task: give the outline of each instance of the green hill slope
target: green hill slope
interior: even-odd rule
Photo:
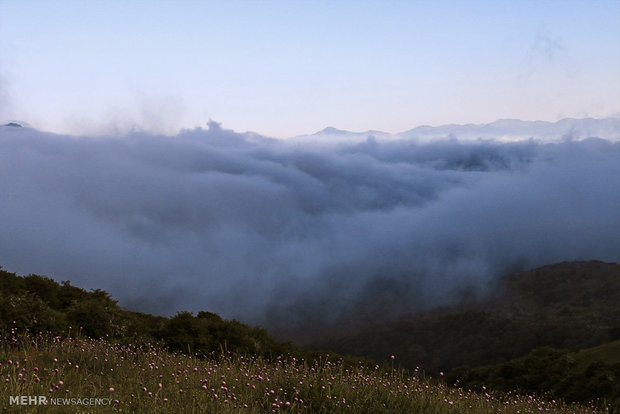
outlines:
[[[210,352],[225,349],[235,352],[266,356],[288,353],[301,354],[305,352],[287,343],[277,341],[264,329],[243,324],[237,321],[227,321],[210,312],[200,312],[196,315],[183,311],[170,318],[155,316],[123,309],[104,291],[97,289],[89,292],[65,282],[59,284],[52,279],[36,275],[22,277],[0,269],[0,330],[11,331],[49,332],[60,334],[78,333],[94,338],[104,337],[123,343],[143,343],[155,341],[173,350]]]
[[[620,340],[619,340],[592,348],[578,351],[573,354],[575,370],[576,369],[582,370],[593,363],[600,362],[604,362],[608,364],[620,364]]]
[[[324,336],[309,347],[333,349],[344,354],[360,355],[379,360],[385,360],[394,353],[401,366],[409,368],[422,367],[430,373],[449,370],[461,365],[474,366],[501,363],[527,354],[537,348],[545,346],[574,349],[591,347],[620,338],[620,265],[595,261],[560,263],[509,276],[501,280],[495,291],[483,302],[465,304],[401,318],[389,322],[370,325],[352,334]]]
[[[500,364],[473,368],[461,367],[452,371],[448,377],[449,381],[458,383],[465,388],[479,389],[483,386],[507,392],[517,390],[523,393],[550,393],[555,398],[559,398],[569,401],[585,401],[593,399],[606,400],[620,411],[620,341],[615,341],[592,348],[572,352],[549,348],[540,348],[523,357]]]
[[[620,406],[620,350],[620,265],[593,261],[556,264],[509,276],[501,280],[494,293],[482,302],[461,304],[366,327],[352,334],[327,335],[316,341],[309,349],[322,349],[357,356],[344,361],[351,367],[363,357],[386,363],[387,367],[417,369],[429,373],[450,372],[445,378],[475,389],[483,385],[502,391],[519,389],[524,392],[550,392],[558,398],[584,402],[596,398],[604,398]],[[97,289],[89,292],[65,282],[58,283],[51,279],[35,275],[23,277],[0,269],[0,332],[45,332],[101,338],[124,344],[154,342],[170,349],[194,354],[229,351],[236,354],[255,355],[271,359],[279,355],[289,355],[309,361],[326,358],[327,353],[300,349],[288,343],[275,340],[265,329],[249,326],[237,321],[226,321],[211,312],[181,312],[170,318],[134,312],[122,308],[104,291]]]

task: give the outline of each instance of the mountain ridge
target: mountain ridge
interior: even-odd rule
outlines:
[[[305,134],[289,138],[294,141],[324,141],[328,142],[338,137],[347,141],[358,139],[366,139],[370,137],[384,139],[410,139],[415,138],[424,140],[431,139],[459,138],[466,139],[504,139],[511,140],[532,138],[545,140],[554,139],[582,139],[592,137],[596,137],[615,141],[620,140],[620,117],[595,118],[587,117],[585,118],[563,118],[557,121],[546,121],[536,120],[532,121],[509,118],[503,118],[487,123],[471,123],[463,124],[451,123],[434,126],[428,125],[420,125],[404,131],[395,133],[373,130],[358,132],[350,131],[330,126],[311,134]]]

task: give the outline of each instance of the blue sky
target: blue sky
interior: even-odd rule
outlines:
[[[202,126],[211,118],[236,131],[252,130],[268,136],[283,137],[311,133],[328,126],[357,131],[376,129],[395,133],[421,124],[480,123],[505,118],[554,121],[566,117],[595,117],[620,116],[620,1],[612,1],[266,1],[14,1],[0,0],[0,120],[21,120],[47,131],[81,134],[116,134],[135,128],[172,134],[183,128]]]

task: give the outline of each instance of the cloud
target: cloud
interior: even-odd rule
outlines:
[[[173,94],[162,94],[136,89],[120,100],[103,105],[94,117],[73,115],[68,116],[58,122],[46,122],[61,130],[75,135],[98,136],[122,136],[135,131],[157,134],[176,135],[180,129],[188,109],[181,98]]]
[[[542,32],[538,32],[537,34],[531,50],[531,55],[541,58],[547,62],[555,62],[558,58],[565,50],[563,43],[559,38],[553,38],[546,33]]]
[[[554,37],[545,30],[540,30],[536,34],[525,55],[518,75],[518,79],[528,81],[535,77],[545,73],[554,73],[556,78],[559,75],[575,77],[577,75],[576,64],[571,57],[563,39],[558,37]]]
[[[128,308],[167,315],[179,310],[209,310],[250,322],[280,326],[294,322],[381,314],[386,317],[448,303],[464,292],[484,293],[505,271],[566,260],[593,259],[619,262],[620,230],[620,144],[600,139],[577,140],[546,144],[530,141],[502,143],[493,140],[461,142],[455,139],[421,144],[407,139],[381,142],[372,139],[330,147],[273,140],[253,134],[238,134],[210,121],[208,129],[185,130],[173,137],[136,132],[120,138],[93,138],[56,135],[23,128],[0,129],[0,265],[11,271],[44,274],[88,288],[104,288]]]
[[[11,104],[11,96],[9,88],[8,83],[5,76],[0,71],[0,122],[2,122],[8,118],[10,118]],[[1,66],[1,60],[0,63]]]

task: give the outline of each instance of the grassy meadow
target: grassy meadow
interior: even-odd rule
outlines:
[[[477,320],[475,312],[421,315],[419,320],[428,330],[402,328],[405,337],[392,330],[392,336],[377,329],[384,341],[377,343],[367,336],[359,337],[373,347],[367,356],[363,350],[344,352],[336,347],[301,347],[274,338],[264,329],[226,320],[211,312],[180,312],[171,317],[156,316],[122,309],[107,293],[98,289],[89,291],[37,275],[21,276],[0,269],[0,409],[4,412],[31,413],[101,413],[114,412],[137,413],[267,413],[274,412],[315,413],[582,413],[615,412],[619,410],[620,341],[616,340],[617,303],[611,295],[606,299],[584,287],[557,315],[571,315],[572,327],[567,323],[544,324],[553,337],[573,339],[573,349],[552,349],[547,342],[531,342],[531,353],[493,365],[476,365],[430,370],[425,363],[415,364],[411,354],[417,349],[426,363],[433,361],[425,350],[441,347],[446,356],[451,349],[464,359],[478,343],[477,352],[497,357],[506,345],[536,337],[541,328],[513,311],[512,318],[531,330],[494,329],[485,330],[483,322],[494,315]],[[587,266],[591,286],[613,286],[606,279],[596,278],[596,269],[603,269],[606,276],[609,266],[601,263],[576,263],[568,268],[582,271]],[[513,341],[484,342],[498,332],[509,332]],[[426,345],[401,349],[402,345],[418,343],[427,330]],[[574,327],[589,324],[597,329],[583,333]],[[458,333],[472,343],[470,349],[454,335]],[[591,304],[577,312],[572,303]],[[530,303],[529,312],[537,307]]]
[[[3,335],[0,341],[0,406],[4,412],[34,413],[101,412],[152,413],[260,413],[277,412],[330,413],[545,413],[582,413],[611,412],[599,406],[569,405],[533,395],[495,394],[483,388],[473,391],[450,387],[440,381],[425,378],[419,371],[407,374],[396,369],[365,365],[361,362],[356,366],[345,363],[336,357],[320,358],[311,363],[292,357],[265,358],[233,353],[223,349],[207,355],[188,352],[170,352],[155,344],[121,345],[105,339],[93,339],[74,332],[73,336],[20,332],[17,328]],[[10,396],[47,396],[48,406],[11,404]],[[50,401],[63,401],[72,398],[92,403],[88,398],[100,399],[101,405],[52,405]]]

